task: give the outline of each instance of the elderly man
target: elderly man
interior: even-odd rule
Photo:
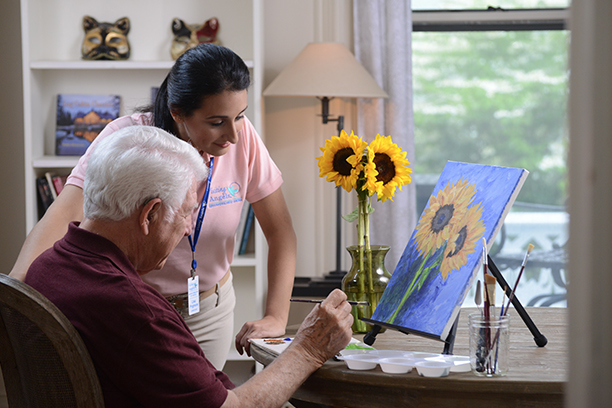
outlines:
[[[273,364],[236,389],[224,373],[216,370],[206,358],[182,318],[164,297],[140,279],[140,275],[161,267],[181,238],[192,233],[192,214],[199,204],[195,185],[206,177],[207,171],[197,151],[186,143],[155,127],[136,126],[123,129],[98,144],[89,161],[84,188],[84,220],[80,223],[73,223],[64,237],[32,263],[25,281],[56,304],[79,331],[94,361],[107,407],[157,406],[162,407],[280,407],[307,377],[350,341],[352,318],[346,296],[340,291],[335,291],[307,317],[291,345]]]

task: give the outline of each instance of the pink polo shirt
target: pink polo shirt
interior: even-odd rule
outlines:
[[[196,250],[197,270],[199,277],[201,292],[210,288],[223,277],[228,270],[233,259],[235,235],[244,201],[257,202],[277,190],[282,185],[282,175],[250,121],[245,117],[245,122],[236,145],[232,146],[226,154],[215,158],[209,200]],[[187,292],[187,279],[190,275],[191,251],[188,239],[184,237],[169,257],[163,269],[151,272],[143,276],[143,280],[150,284],[165,296],[169,296]],[[88,160],[98,141],[124,127],[135,125],[150,125],[152,115],[139,113],[119,118],[109,124],[97,137],[67,179],[67,183],[82,188]],[[205,182],[199,186],[199,193],[202,197],[205,188]],[[208,156],[203,159],[208,161]]]

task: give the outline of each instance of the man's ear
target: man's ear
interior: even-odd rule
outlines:
[[[162,203],[160,198],[154,198],[146,203],[142,208],[139,214],[139,225],[141,230],[144,235],[149,235],[151,227],[151,224],[159,220],[161,209]]]

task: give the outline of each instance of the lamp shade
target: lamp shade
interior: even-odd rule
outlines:
[[[388,98],[386,92],[382,90],[373,78],[344,45],[339,43],[310,43],[302,51],[270,84],[263,92],[264,96],[342,97],[347,98]]]

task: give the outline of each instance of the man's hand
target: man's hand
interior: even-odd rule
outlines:
[[[292,344],[299,346],[317,362],[319,366],[323,364],[346,346],[350,341],[352,334],[351,326],[353,322],[353,317],[351,314],[351,307],[346,301],[346,294],[339,289],[335,289],[321,304],[316,305],[306,318],[300,327]]]
[[[286,350],[277,357],[273,363],[240,386],[228,392],[228,397],[221,408],[248,407],[274,407],[281,406],[309,376],[349,343],[352,335],[351,326],[353,322],[351,307],[346,301],[347,297],[342,291],[335,289],[321,304],[317,304],[305,319],[294,339]]]

